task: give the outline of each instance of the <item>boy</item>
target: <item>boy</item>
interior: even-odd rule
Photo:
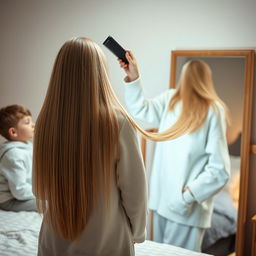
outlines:
[[[32,191],[31,178],[32,180],[32,144],[29,140],[33,139],[34,131],[34,124],[31,117],[31,112],[23,106],[17,105],[11,105],[0,109],[0,133],[7,141],[0,146],[0,209],[10,211],[36,211],[36,201]]]

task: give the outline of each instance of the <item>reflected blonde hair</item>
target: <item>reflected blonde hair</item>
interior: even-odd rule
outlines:
[[[227,123],[230,124],[230,117],[228,109],[224,102],[219,98],[215,90],[212,77],[212,73],[210,67],[204,61],[196,60],[189,61],[183,66],[177,90],[171,99],[169,106],[170,111],[173,111],[177,103],[181,102],[182,106],[182,110],[180,115],[177,121],[170,129],[165,132],[167,134],[175,134],[175,133],[179,136],[183,133],[192,133],[199,129],[203,124],[206,118],[210,106],[216,111],[219,111],[215,104],[220,104],[224,110],[226,118]]]
[[[187,133],[192,133],[201,128],[204,123],[208,113],[209,107],[212,107],[218,116],[221,108],[217,107],[218,103],[223,109],[227,125],[231,123],[230,113],[225,103],[220,99],[215,90],[213,82],[211,69],[204,61],[198,60],[191,60],[184,64],[176,91],[170,101],[168,110],[173,111],[176,105],[177,104],[181,104],[181,112],[177,121],[168,129],[162,132],[148,132],[141,129],[131,117],[127,114],[119,102],[120,107],[126,116],[137,130],[146,138],[155,141],[164,141],[177,138]]]
[[[174,126],[162,133],[149,133],[140,128],[125,110],[116,97],[109,80],[106,65],[105,57],[99,46],[89,38],[75,38],[66,42],[61,48],[56,58],[49,83],[47,94],[35,126],[33,162],[33,189],[37,199],[38,208],[45,216],[46,220],[63,239],[74,240],[81,234],[97,206],[100,190],[105,195],[104,201],[108,204],[109,200],[110,188],[114,167],[118,152],[118,137],[119,129],[117,115],[117,111],[121,112],[144,137],[157,141],[175,138],[187,132],[191,132],[203,122],[204,118],[198,117],[198,121],[193,125],[193,119],[189,116],[191,108],[183,108],[180,118]],[[198,92],[191,89],[185,90],[185,86],[196,88],[195,82],[200,81],[199,77],[193,81],[188,77],[189,65],[187,65],[179,89],[170,104],[171,109],[179,100],[189,104],[195,110],[202,105],[204,110],[199,113],[207,113],[207,107],[206,103],[210,103],[217,99],[213,91],[207,94],[207,89],[198,89]],[[196,95],[196,100],[190,101],[191,97]],[[190,119],[188,123],[185,118]],[[203,88],[204,84],[199,85]],[[185,122],[186,126],[181,122]]]

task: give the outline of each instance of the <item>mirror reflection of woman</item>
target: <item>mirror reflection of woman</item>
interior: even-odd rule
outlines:
[[[125,92],[126,104],[133,117],[151,124],[158,129],[158,133],[152,133],[152,139],[162,142],[156,144],[149,194],[149,208],[154,211],[154,240],[197,251],[201,251],[201,245],[205,229],[210,227],[213,208],[213,196],[229,181],[230,163],[226,138],[226,124],[229,120],[228,110],[225,104],[218,96],[215,91],[212,79],[210,67],[204,62],[195,60],[187,62],[183,67],[179,83],[177,89],[170,89],[154,99],[145,99],[136,60],[131,51],[127,51],[126,56],[129,61],[128,65],[119,59],[120,66],[126,72],[125,83]]]

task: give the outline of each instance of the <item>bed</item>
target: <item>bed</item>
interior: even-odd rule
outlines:
[[[37,247],[38,235],[40,228],[42,218],[38,213],[34,212],[8,212],[0,210],[0,256],[36,256],[37,252]],[[194,252],[166,244],[162,244],[147,240],[144,243],[135,245],[136,256],[199,256],[210,255],[206,254]]]
[[[239,189],[240,167],[240,159],[239,155],[230,155],[231,165],[231,175],[230,180],[223,190],[216,195],[214,199],[214,207],[211,225],[211,228],[207,229],[204,238],[202,246],[202,251],[206,253],[213,254],[216,256],[225,256],[234,252],[235,250],[235,245],[237,225],[237,213],[238,203]]]

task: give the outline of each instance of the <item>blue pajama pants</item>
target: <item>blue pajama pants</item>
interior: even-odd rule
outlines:
[[[153,240],[157,242],[164,243],[191,250],[201,252],[201,247],[205,229],[203,228],[194,227],[177,223],[169,220],[160,215],[154,211],[154,217],[153,236],[154,234]]]

